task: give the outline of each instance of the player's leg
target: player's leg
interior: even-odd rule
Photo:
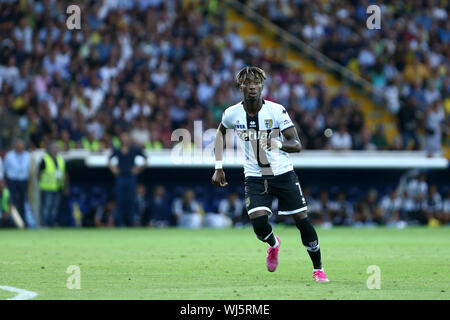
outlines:
[[[322,265],[321,258],[320,248],[317,234],[315,229],[308,217],[306,211],[304,211],[292,215],[295,221],[296,226],[300,233],[302,243],[306,249],[311,259],[313,266],[315,270],[322,269]]]
[[[277,247],[278,241],[273,233],[272,227],[269,222],[268,216],[269,212],[265,211],[257,211],[250,214],[249,217],[253,227],[254,232],[256,236],[260,241],[268,243],[272,248]]]
[[[269,215],[271,212],[271,206],[273,198],[272,194],[269,191],[267,181],[260,179],[246,179],[245,184],[245,189],[246,205],[250,221],[253,227],[254,233],[259,240],[269,244],[268,253],[266,259],[266,263],[267,269],[271,272],[275,271],[278,264],[278,253],[280,245],[280,239],[274,235],[272,228],[269,222]]]
[[[272,231],[272,228],[268,221],[268,215],[272,213],[271,208],[273,197],[271,193],[269,192],[267,180],[260,178],[247,177],[245,180],[245,199],[247,211],[255,233],[258,239],[269,244],[271,246],[275,246],[277,241]]]
[[[254,231],[258,239],[269,244],[268,251],[267,249],[266,264],[267,270],[270,272],[274,272],[278,265],[278,254],[280,247],[281,242],[279,237],[274,235],[272,228],[268,220],[268,211],[257,211],[250,214],[249,217],[254,229]]]
[[[324,282],[328,280],[323,272],[321,258],[320,248],[317,234],[314,227],[308,218],[307,213],[307,204],[302,192],[301,187],[296,175],[293,171],[279,177],[278,179],[274,180],[273,185],[274,194],[278,197],[279,203],[278,215],[289,215],[293,217],[300,234],[301,240],[309,255],[313,265],[313,276],[316,281]]]
[[[295,221],[297,227],[300,232],[302,242],[306,249],[308,253],[313,264],[313,277],[315,281],[322,282],[327,282],[329,281],[324,272],[321,259],[321,254],[318,237],[316,231],[314,227],[308,218],[306,211],[304,211],[292,215]]]

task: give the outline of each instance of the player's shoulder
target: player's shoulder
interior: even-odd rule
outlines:
[[[237,103],[228,107],[224,110],[224,115],[230,115],[238,113],[243,111],[242,104],[242,102],[238,102],[240,103]]]
[[[264,100],[266,106],[272,110],[273,111],[280,113],[285,113],[287,112],[285,107],[283,105],[276,102],[271,101],[267,100]]]

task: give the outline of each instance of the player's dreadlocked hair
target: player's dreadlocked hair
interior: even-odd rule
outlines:
[[[262,83],[266,79],[266,75],[264,71],[260,68],[253,66],[249,66],[251,67],[245,67],[240,70],[237,74],[236,77],[236,81],[238,86],[242,85],[249,76],[252,75],[255,79],[259,79]]]

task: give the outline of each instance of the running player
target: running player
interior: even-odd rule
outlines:
[[[286,110],[282,105],[265,100],[261,96],[266,75],[264,71],[257,67],[245,67],[239,71],[236,77],[237,83],[243,95],[243,101],[227,108],[224,112],[215,137],[215,172],[212,178],[212,183],[216,186],[223,187],[227,186],[223,165],[224,136],[227,129],[234,130],[239,138],[240,144],[244,151],[245,157],[244,169],[245,179],[245,200],[250,220],[257,238],[269,245],[266,260],[267,269],[271,272],[275,271],[278,265],[278,254],[281,242],[279,237],[274,235],[268,220],[274,195],[279,201],[279,209],[278,214],[292,216],[300,233],[302,242],[306,249],[313,263],[313,279],[318,282],[329,282],[322,268],[321,255],[317,234],[307,215],[307,207],[298,178],[294,171],[288,153],[301,152],[301,144],[296,130]]]

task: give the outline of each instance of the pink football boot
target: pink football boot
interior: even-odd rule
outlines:
[[[324,270],[318,270],[313,272],[313,279],[317,282],[329,282],[329,279],[328,279],[323,271]]]
[[[278,236],[276,236],[276,238],[278,241],[278,246],[275,248],[271,248],[273,247],[269,246],[267,254],[266,263],[267,268],[269,272],[274,272],[276,269],[278,265],[278,254],[281,242]]]

